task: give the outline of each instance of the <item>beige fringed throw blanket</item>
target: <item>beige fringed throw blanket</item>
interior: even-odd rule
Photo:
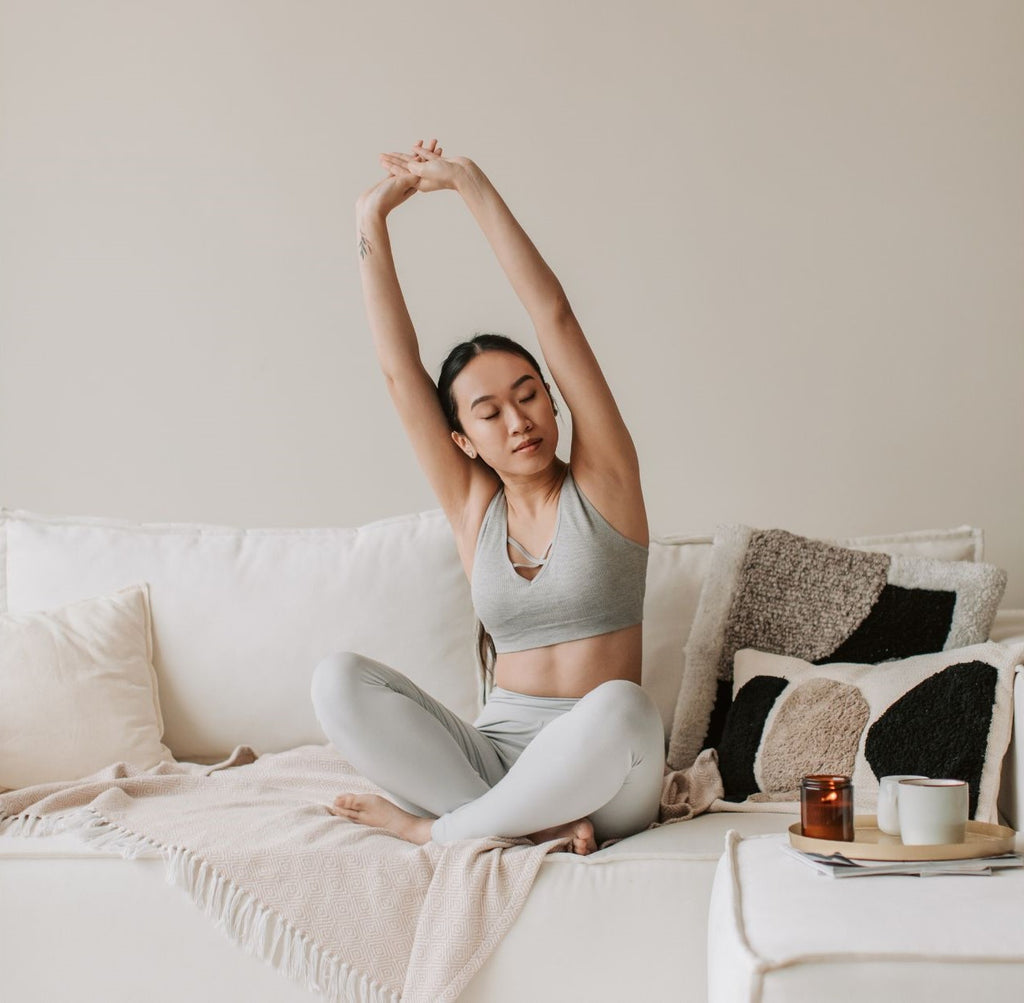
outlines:
[[[112,848],[128,857],[157,848],[166,859],[168,880],[185,888],[197,905],[243,947],[332,1001],[367,1003],[424,1003],[456,999],[520,913],[544,856],[567,845],[565,838],[535,845],[526,839],[484,838],[418,846],[377,829],[350,823],[328,813],[325,806],[343,791],[384,794],[325,743],[262,756],[242,745],[219,764],[164,763],[146,772],[118,763],[77,782],[41,785],[0,794],[0,831],[25,835],[70,831],[100,848]]]
[[[262,755],[243,745],[218,764],[165,763],[144,772],[120,762],[79,781],[41,785],[0,794],[0,832],[26,836],[70,831],[97,848],[112,849],[129,858],[155,849],[165,857],[168,881],[177,884],[241,946],[336,1003],[427,1003],[456,999],[518,917],[544,856],[567,846],[567,838],[535,845],[526,839],[486,838],[417,846],[378,829],[347,822],[325,810],[340,792],[387,793],[359,774],[327,743]],[[660,817],[650,828],[703,813],[722,790],[712,749],[685,771],[665,771]]]

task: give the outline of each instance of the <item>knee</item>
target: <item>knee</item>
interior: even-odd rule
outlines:
[[[329,654],[315,666],[312,676],[310,690],[311,698],[318,717],[322,717],[321,710],[328,709],[334,714],[355,706],[363,679],[364,660],[362,656],[353,651],[340,651]]]
[[[600,684],[583,697],[590,702],[597,713],[624,729],[641,732],[648,729],[663,730],[660,714],[650,695],[637,684],[629,680],[621,679],[612,679]]]

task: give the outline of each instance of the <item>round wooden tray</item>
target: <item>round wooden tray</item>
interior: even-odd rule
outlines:
[[[905,845],[898,836],[891,836],[878,829],[876,815],[857,815],[854,820],[855,838],[852,842],[821,839],[802,835],[800,821],[789,826],[790,845],[799,850],[826,855],[837,853],[852,859],[895,861],[953,860],[993,856],[1014,851],[1016,833],[1014,828],[971,820],[967,822],[966,838],[964,843],[928,845]]]

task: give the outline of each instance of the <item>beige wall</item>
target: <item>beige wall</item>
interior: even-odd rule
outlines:
[[[971,523],[986,529],[986,556],[1011,572],[1005,605],[1024,606],[1024,293],[1024,3],[938,0],[561,3],[521,0],[500,14],[475,0],[432,3],[3,0],[0,12],[0,505],[46,512],[258,526],[347,525],[435,506],[378,376],[360,293],[352,209],[356,196],[380,176],[377,154],[437,135],[448,152],[469,155],[487,171],[564,285],[626,415],[641,455],[651,523],[657,533],[712,532],[717,522],[739,521],[815,535],[849,535]],[[452,343],[479,330],[500,330],[536,347],[526,314],[457,195],[418,194],[391,218],[398,268],[432,373]]]

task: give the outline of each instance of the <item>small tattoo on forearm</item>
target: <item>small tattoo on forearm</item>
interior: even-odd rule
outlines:
[[[365,258],[368,254],[372,253],[372,245],[366,236],[360,231],[359,249],[360,257]]]

